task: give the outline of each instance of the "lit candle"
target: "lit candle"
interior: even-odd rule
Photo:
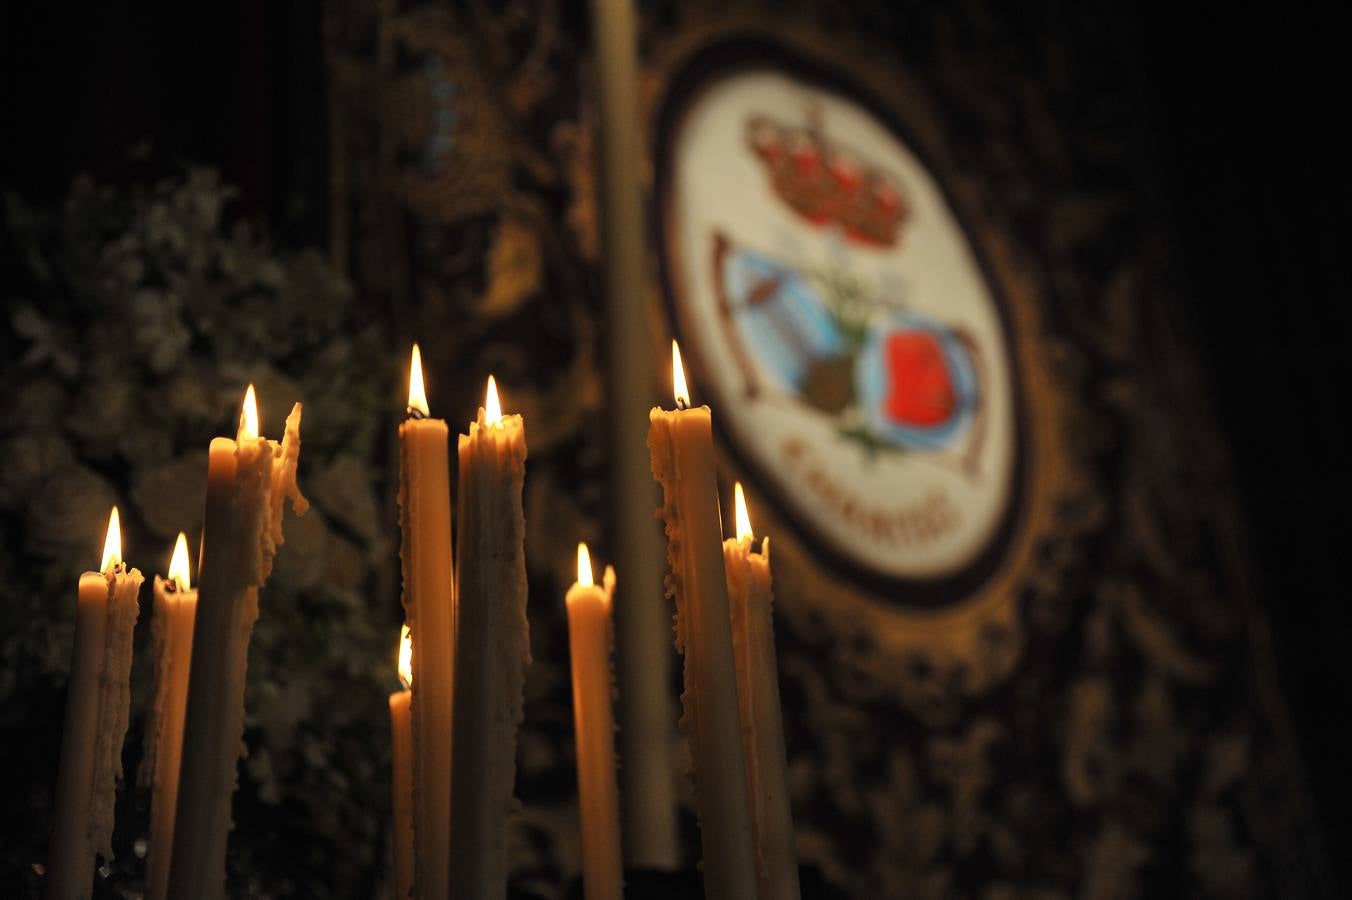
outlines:
[[[616,577],[612,567],[606,567],[602,586],[595,586],[587,546],[578,544],[577,582],[568,590],[565,600],[568,616],[581,832],[583,888],[585,900],[619,900],[622,895],[622,873],[614,744],[611,656],[611,611]]]
[[[743,741],[757,861],[757,888],[759,900],[789,900],[800,896],[777,673],[772,614],[772,592],[768,537],[763,539],[761,552],[752,551],[753,534],[741,482],[734,484],[737,538],[724,540],[723,547],[730,608]]]
[[[242,740],[248,643],[258,614],[258,591],[270,574],[275,550],[283,543],[283,504],[288,497],[296,514],[309,508],[295,481],[300,448],[301,404],[296,403],[287,418],[281,443],[260,436],[255,392],[251,384],[245,396],[236,440],[216,438],[210,443],[202,548],[199,563],[199,590],[185,720],[179,793],[175,820],[168,895],[174,897],[214,900],[224,895],[226,850]]]
[[[139,612],[138,595],[143,579],[139,570],[126,568],[122,559],[118,509],[112,508],[100,571],[84,573],[80,576],[73,651],[55,797],[55,824],[48,856],[43,896],[49,900],[88,897],[92,894],[95,854],[112,861],[111,841],[117,780],[122,776],[121,751],[128,724],[133,631]]]
[[[451,777],[454,628],[451,498],[449,479],[448,428],[444,420],[430,418],[418,344],[412,348],[407,419],[400,426],[400,507],[403,603],[413,645],[412,700],[415,868],[419,897],[446,898],[451,890],[448,857],[451,815]]]
[[[522,416],[502,414],[494,380],[490,375],[484,406],[459,440],[456,621],[455,740],[453,749],[451,867],[455,875],[452,894],[458,899],[501,900],[506,894],[507,864],[506,815],[512,805],[517,730],[522,717],[524,677],[530,657],[522,498],[526,448]]]
[[[683,728],[689,737],[701,832],[706,897],[715,898],[749,898],[755,895],[754,850],[740,724],[726,578],[721,550],[721,533],[709,407],[689,408],[689,393],[677,346],[673,340],[673,377],[677,410],[651,409],[649,443],[653,476],[662,485],[664,502],[660,514],[665,522],[670,570],[666,590],[676,603],[676,647],[684,656]]]
[[[411,662],[411,642],[409,625],[402,626],[397,668],[403,688],[389,695],[392,736],[392,818],[393,876],[396,900],[407,900],[411,895],[414,883],[413,778],[413,746],[411,709],[413,674]]]
[[[188,547],[185,534],[179,533],[166,578],[156,576],[153,583],[154,611],[151,627],[155,658],[155,693],[146,730],[146,755],[142,764],[142,778],[152,790],[145,890],[148,900],[163,900],[167,897],[169,872],[182,752],[183,734],[197,598],[197,592],[190,587]]]

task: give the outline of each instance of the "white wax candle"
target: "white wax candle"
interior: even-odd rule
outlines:
[[[649,442],[653,475],[663,487],[662,517],[665,523],[671,572],[667,579],[667,594],[676,600],[676,649],[684,655],[683,729],[689,737],[700,822],[706,897],[713,898],[749,898],[755,895],[754,847],[742,741],[726,579],[723,560],[709,407],[670,410],[653,409],[650,414]],[[678,406],[689,405],[689,395],[676,346],[673,341],[673,367]]]
[[[445,898],[450,892],[449,846],[451,811],[451,773],[454,630],[451,500],[449,480],[448,429],[445,420],[429,418],[419,347],[414,345],[410,367],[409,418],[400,425],[400,506],[403,601],[413,646],[411,714],[414,798],[415,878],[421,898]]]
[[[773,625],[769,537],[764,538],[761,552],[752,551],[753,536],[741,484],[735,486],[737,537],[723,542],[729,596],[742,732],[757,859],[757,890],[759,900],[796,900],[800,895],[797,861],[789,795]]]
[[[156,661],[155,693],[146,732],[146,755],[142,764],[142,779],[152,790],[146,873],[146,897],[150,900],[165,900],[168,896],[168,884],[178,792],[197,594],[190,586],[186,535],[179,533],[167,579],[154,578],[154,611],[152,621],[152,639]]]
[[[594,585],[590,560],[585,543],[578,546],[578,581],[568,590],[565,600],[568,615],[581,833],[584,900],[621,900],[623,883],[620,844],[618,796],[615,765],[611,656],[611,614],[615,583],[614,569],[606,567],[602,586]]]
[[[455,686],[450,861],[454,877],[451,895],[458,900],[502,900],[506,893],[507,871],[506,821],[513,799],[517,729],[522,718],[524,678],[530,655],[522,498],[526,447],[521,415],[502,416],[494,382],[490,376],[487,399],[467,433],[459,436]]]
[[[210,444],[207,492],[199,573],[199,597],[195,621],[179,790],[169,882],[169,896],[213,900],[224,896],[226,853],[242,738],[248,643],[258,614],[258,592],[270,573],[275,550],[283,543],[282,516],[284,501],[289,498],[297,515],[309,508],[295,481],[300,448],[301,404],[296,403],[286,421],[284,439],[279,443],[259,436],[255,393],[249,385],[237,439],[216,438]]]
[[[670,642],[670,616],[658,598],[663,574],[662,539],[651,518],[656,502],[653,486],[644,484],[650,470],[640,416],[650,407],[657,366],[649,347],[649,304],[635,301],[648,290],[647,221],[644,208],[645,126],[641,112],[638,19],[634,0],[589,0],[594,67],[596,164],[606,333],[606,400],[610,430],[610,463],[615,563],[626,576],[625,597],[616,614],[618,675],[625,688],[618,700],[625,858],[634,869],[672,870],[681,866],[674,757],[675,716],[669,690],[674,659]]]
[[[133,631],[139,612],[138,594],[143,579],[139,569],[127,569],[122,561],[117,507],[111,513],[101,572],[86,572],[80,576],[74,646],[55,796],[55,824],[47,861],[43,895],[48,900],[88,897],[92,891],[95,854],[112,861],[111,841],[117,780],[122,776],[121,751],[128,724]]]

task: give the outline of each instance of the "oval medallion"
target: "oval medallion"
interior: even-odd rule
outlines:
[[[664,286],[697,388],[739,464],[816,551],[872,585],[903,601],[931,607],[955,601],[981,582],[997,562],[1017,504],[1020,463],[1019,399],[1007,328],[998,293],[942,187],[893,123],[883,119],[862,95],[823,74],[779,60],[695,71],[670,98],[661,120],[658,148]]]

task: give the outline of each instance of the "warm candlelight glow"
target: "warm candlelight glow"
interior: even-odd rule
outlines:
[[[176,584],[176,590],[181,593],[190,590],[189,563],[188,549],[185,534],[181,531],[178,535],[168,571],[168,579]]]
[[[412,653],[410,631],[408,625],[404,624],[401,628],[401,634],[397,665],[399,676],[405,689],[411,689],[413,677],[411,665],[411,659]]]
[[[244,399],[237,438],[242,441],[256,439],[259,435],[259,421],[255,391],[253,384],[249,384]]]
[[[496,424],[502,421],[502,410],[494,377],[489,375],[487,385],[485,407],[485,419],[488,424]]]
[[[588,549],[585,543],[580,542],[578,545],[577,558],[577,583],[582,586],[592,586],[594,581],[591,563]]]
[[[691,405],[690,394],[677,342],[673,338],[672,345],[673,382],[675,399],[678,409],[685,409]]]
[[[103,553],[100,571],[106,574],[113,567],[120,567],[122,563],[120,532],[120,520],[118,508],[113,505],[110,517]]]
[[[739,480],[735,485],[734,493],[735,497],[735,508],[736,536],[739,541],[753,539],[754,535],[751,525],[742,485]]]
[[[415,342],[412,347],[408,401],[407,407],[411,412],[415,411],[424,416],[431,415],[425,392],[420,350],[419,345]]]

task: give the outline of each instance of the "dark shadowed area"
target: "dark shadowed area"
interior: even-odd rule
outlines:
[[[887,657],[888,638],[859,625],[912,609],[792,531],[777,567],[777,636],[789,767],[805,896],[1031,898],[1338,896],[1349,875],[1345,854],[1348,592],[1341,568],[1348,492],[1341,430],[1348,300],[1340,34],[1328,20],[1269,10],[1186,11],[1115,4],[845,1],[777,9],[751,2],[720,15],[667,2],[639,4],[653,245],[662,241],[658,113],[700,47],[796,34],[840,84],[898,84],[893,109],[976,230],[1022,331],[1010,345],[1048,374],[1025,397],[1047,402],[1057,485],[999,598],[1006,624],[963,643],[955,658],[1007,657],[990,679],[924,650]],[[38,896],[50,827],[79,572],[93,567],[109,504],[121,504],[128,558],[148,576],[163,572],[180,528],[197,547],[207,442],[230,429],[244,384],[256,383],[272,434],[294,399],[307,405],[300,482],[315,510],[291,522],[250,648],[245,744],[227,868],[231,896],[388,897],[389,715],[400,607],[396,437],[410,340],[421,340],[436,414],[463,430],[491,370],[530,431],[526,507],[532,649],[510,842],[514,893],[552,899],[578,891],[577,793],[564,597],[579,537],[610,560],[612,494],[608,456],[595,93],[589,7],[584,3],[430,4],[244,2],[126,8],[16,4],[0,15],[0,376],[0,896]],[[148,586],[143,594],[114,851],[96,898],[138,895],[149,797],[135,786],[151,684]],[[694,886],[699,843],[690,788],[681,782],[682,874],[630,882],[678,895]],[[742,478],[743,451],[722,431],[720,481]],[[654,287],[652,320],[671,330],[672,297]],[[845,601],[820,586],[865,583]],[[1006,579],[998,553],[979,577]]]

